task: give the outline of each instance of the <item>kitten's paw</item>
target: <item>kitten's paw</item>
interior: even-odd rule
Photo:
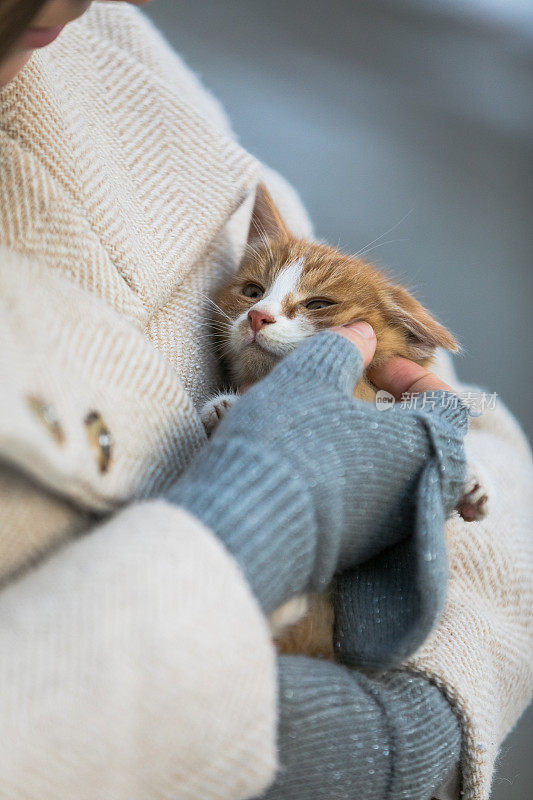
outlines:
[[[236,401],[239,395],[233,394],[220,394],[205,403],[200,412],[200,416],[208,437],[212,434],[223,417]]]
[[[309,607],[308,596],[302,595],[293,598],[285,603],[270,614],[268,620],[271,633],[274,638],[280,635],[289,627],[293,626],[298,622],[307,614]]]
[[[460,515],[464,520],[469,522],[482,520],[489,514],[489,492],[486,480],[480,472],[478,468],[468,465],[467,468],[467,476],[464,488],[464,493],[456,507]]]

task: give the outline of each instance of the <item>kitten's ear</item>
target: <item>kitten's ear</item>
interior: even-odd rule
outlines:
[[[431,357],[436,347],[440,347],[452,351],[458,351],[460,346],[450,332],[434,319],[431,315],[411,294],[401,287],[394,286],[390,291],[386,304],[387,315],[390,321],[403,328],[406,334],[408,347],[412,358],[421,360]]]
[[[248,237],[248,243],[252,243],[254,240],[261,239],[265,237],[274,239],[287,238],[290,234],[276,206],[264,184],[260,183],[257,187],[255,201],[251,219]]]

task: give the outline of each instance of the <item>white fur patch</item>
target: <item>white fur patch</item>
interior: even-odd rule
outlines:
[[[304,265],[305,260],[301,257],[280,271],[272,285],[265,296],[254,306],[255,309],[262,310],[275,316],[281,314],[283,300],[296,288],[300,280]]]
[[[271,633],[275,637],[280,635],[288,628],[300,621],[307,613],[309,609],[309,601],[307,595],[300,595],[292,598],[274,611],[269,615],[268,620]]]

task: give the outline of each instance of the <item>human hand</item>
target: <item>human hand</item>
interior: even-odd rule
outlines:
[[[405,358],[397,356],[390,359],[386,362],[378,366],[374,366],[369,369],[368,375],[376,387],[387,391],[399,400],[404,393],[416,394],[428,391],[440,391],[455,392],[452,388],[433,373],[418,364]],[[369,324],[364,321],[358,321],[349,325],[338,327],[334,327],[329,330],[342,336],[352,343],[361,353],[364,367],[367,368],[371,362],[375,352],[377,343],[375,333]],[[242,393],[246,392],[253,384],[245,383],[238,389]]]
[[[417,394],[429,391],[444,391],[454,393],[453,389],[433,373],[418,364],[405,358],[397,356],[378,366],[372,366],[368,371],[368,376],[376,387],[387,391],[399,400],[404,393]],[[350,326],[337,327],[330,330],[343,336],[353,343],[361,352],[365,367],[370,364],[376,348],[376,338],[373,330],[367,322],[357,322]]]
[[[404,393],[415,394],[431,391],[444,391],[453,393],[454,389],[428,370],[412,361],[402,357],[394,357],[381,365],[369,369],[369,377],[376,386],[390,392],[398,401]]]

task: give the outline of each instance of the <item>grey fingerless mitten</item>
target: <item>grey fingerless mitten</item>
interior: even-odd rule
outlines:
[[[444,601],[446,578],[444,520],[460,495],[464,470],[463,440],[467,417],[465,408],[436,403],[434,410],[423,414],[397,409],[382,414],[372,405],[352,400],[352,391],[362,372],[361,355],[347,340],[327,332],[308,340],[240,399],[170,493],[170,499],[184,506],[219,536],[241,567],[264,610],[268,612],[296,593],[325,588],[339,568],[360,570],[340,578],[336,589],[338,654],[351,662],[382,666],[395,662],[419,644],[435,622]],[[460,732],[453,712],[440,692],[425,680],[400,673],[372,679],[332,663],[295,657],[279,659],[280,705],[279,735],[281,770],[265,796],[268,800],[338,798],[427,800],[432,789],[457,758]]]

